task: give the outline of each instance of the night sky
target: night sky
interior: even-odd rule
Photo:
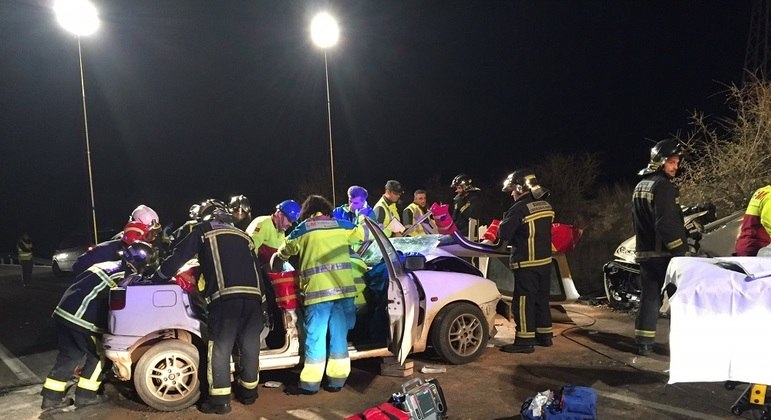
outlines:
[[[94,35],[82,38],[89,135],[92,151],[97,217],[100,227],[121,227],[136,204],[144,203],[158,210],[163,223],[184,221],[190,204],[209,197],[224,198],[243,192],[251,201],[256,215],[269,213],[277,201],[299,197],[300,185],[314,183],[328,187],[329,154],[323,53],[310,41],[309,24],[315,12],[325,9],[338,18],[342,40],[328,52],[332,122],[338,204],[351,183],[368,187],[373,205],[387,179],[400,179],[409,192],[436,175],[448,186],[447,197],[428,197],[432,200],[450,200],[449,182],[456,173],[469,172],[480,186],[497,186],[507,172],[551,153],[601,152],[603,181],[627,179],[645,164],[650,142],[687,129],[689,111],[696,109],[719,115],[727,114],[722,85],[741,82],[751,7],[749,1],[330,1],[229,1],[96,0],[102,25]],[[0,1],[0,129],[2,190],[0,252],[11,251],[21,231],[29,231],[43,255],[70,231],[90,226],[90,208],[76,39],[58,25],[49,1]]]

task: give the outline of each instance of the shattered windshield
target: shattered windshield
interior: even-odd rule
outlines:
[[[397,250],[405,253],[412,252],[419,253],[423,255],[428,255],[431,251],[437,247],[441,239],[446,235],[433,234],[435,235],[427,235],[412,237],[393,237],[388,239]],[[361,257],[368,266],[372,266],[381,261],[382,257],[381,252],[378,246],[369,246]]]

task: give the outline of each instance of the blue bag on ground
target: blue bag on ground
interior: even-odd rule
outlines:
[[[597,418],[596,411],[596,393],[593,388],[589,387],[570,385],[566,385],[562,387],[559,406],[551,406],[546,409],[543,418],[550,420],[594,420]]]

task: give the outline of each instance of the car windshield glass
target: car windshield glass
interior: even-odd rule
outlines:
[[[435,249],[444,235],[425,235],[414,237],[393,237],[389,239],[395,249],[404,253],[412,252],[419,253],[423,255],[428,255],[431,250]],[[362,258],[368,266],[372,266],[378,263],[382,257],[380,248],[376,246],[369,246],[362,256]]]

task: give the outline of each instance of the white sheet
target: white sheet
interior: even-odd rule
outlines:
[[[729,380],[765,384],[771,384],[771,287],[771,277],[762,278],[747,282],[745,275],[713,265],[716,260],[739,262],[749,273],[757,273],[771,270],[771,258],[757,257],[725,257],[713,259],[689,257],[679,257],[672,260],[666,273],[666,283],[672,282],[679,287],[670,301],[671,309],[670,340],[670,374],[669,383],[684,382],[708,382]]]

